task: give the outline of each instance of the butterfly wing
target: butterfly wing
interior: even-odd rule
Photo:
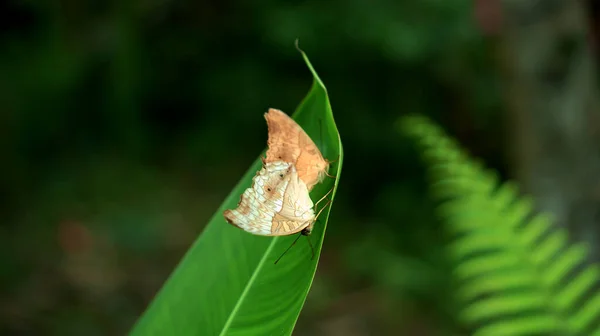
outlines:
[[[290,170],[291,164],[284,162],[275,162],[266,164],[257,174],[253,179],[252,186],[244,191],[236,209],[224,211],[224,216],[227,222],[244,230],[250,233],[258,235],[271,235],[272,224],[274,216],[281,211],[283,204],[283,196],[291,180]]]
[[[324,158],[316,145],[301,127],[291,118],[286,114],[279,110],[275,109],[270,109],[265,115],[268,127],[268,147],[265,162],[283,161],[293,163],[297,170],[299,178],[305,183],[309,191],[318,183],[322,181],[329,166],[328,162]]]
[[[311,225],[315,217],[312,201],[305,183],[300,179],[294,165],[286,162],[279,161],[267,163],[253,179],[253,185],[244,191],[236,209],[224,211],[224,218],[230,223],[252,234],[267,236],[278,236],[294,234]]]
[[[311,199],[306,185],[299,177],[295,167],[292,166],[289,183],[283,196],[283,201],[281,210],[274,215],[272,222],[272,231],[271,235],[290,235],[301,231],[313,223],[315,218],[315,214],[313,208],[313,203]]]

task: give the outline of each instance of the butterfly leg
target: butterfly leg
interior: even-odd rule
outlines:
[[[335,179],[337,176],[332,175],[327,172],[324,172],[324,175],[330,178],[331,178]]]
[[[327,203],[320,209],[315,217],[314,221],[310,224],[308,228],[307,228],[309,232],[311,231],[314,224],[318,219],[323,210],[329,205],[331,205],[332,201],[331,199],[327,199]],[[320,200],[316,202],[314,206],[316,210],[318,204],[323,200],[332,192],[334,188],[332,187]]]
[[[328,199],[327,203],[325,203],[325,204],[319,211],[315,217],[314,222],[313,220],[313,224],[317,221],[320,215],[325,208],[332,203],[332,200]]]
[[[327,205],[331,204],[331,200],[329,200],[325,205],[324,207],[320,209],[320,210],[313,221],[303,230],[302,230],[301,234],[307,236],[311,235],[314,225],[317,222],[318,218],[323,210],[327,207]]]
[[[338,176],[334,176],[330,174],[326,171],[324,173],[325,177],[326,176],[330,178],[336,179],[335,178]],[[338,157],[334,160],[332,161],[326,160],[328,164],[334,163],[336,162],[340,159],[340,155],[338,155]]]
[[[303,230],[302,229],[301,235],[307,236],[307,240],[310,246],[312,255],[311,256],[311,260],[313,260],[315,255],[314,248],[311,241],[309,236],[310,236],[314,225],[318,219],[325,208],[332,203],[332,199],[328,199],[327,203],[321,208],[310,225]],[[319,202],[325,198],[333,189],[333,188],[319,201]],[[315,206],[316,208],[316,203]]]
[[[339,153],[336,159],[331,161],[327,160],[326,160],[329,164],[334,163],[338,161],[339,161],[340,156]]]
[[[326,207],[332,203],[332,199],[327,199],[327,203],[320,209],[315,217],[309,225],[302,231],[303,235],[310,235],[313,227],[322,212]],[[316,209],[318,204],[326,198],[333,190],[333,188],[332,188],[318,201],[315,203],[314,208]]]
[[[318,204],[328,196],[333,190],[333,188],[331,188],[321,199],[314,204],[315,209],[316,208]]]

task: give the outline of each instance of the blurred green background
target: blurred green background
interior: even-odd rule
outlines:
[[[0,335],[121,335],[127,332],[233,186],[266,145],[266,124],[262,115],[271,106],[291,114],[309,89],[312,79],[293,43],[297,37],[328,89],[346,155],[340,187],[332,211],[321,260],[309,297],[296,328],[295,335],[469,335],[455,320],[449,269],[444,253],[444,230],[427,195],[426,179],[412,143],[403,138],[395,124],[407,112],[429,115],[503,177],[518,179],[526,191],[540,197],[540,208],[554,213],[575,234],[596,246],[600,187],[596,176],[599,159],[597,90],[595,80],[595,4],[571,1],[431,0],[407,1],[191,1],[187,0],[85,1],[7,1],[0,3],[0,270],[1,274]]]

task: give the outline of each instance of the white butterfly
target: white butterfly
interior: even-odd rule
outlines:
[[[252,234],[267,236],[279,236],[295,234],[302,231],[305,235],[309,235],[316,217],[306,184],[299,177],[295,165],[291,163],[280,161],[266,162],[263,167],[253,179],[252,186],[244,191],[236,209],[224,211],[224,218],[230,223]]]

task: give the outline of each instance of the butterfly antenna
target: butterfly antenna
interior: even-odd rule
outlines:
[[[274,264],[277,264],[280,259],[293,247],[301,236],[302,235],[298,235],[298,236],[294,241],[283,253],[275,262]]]

